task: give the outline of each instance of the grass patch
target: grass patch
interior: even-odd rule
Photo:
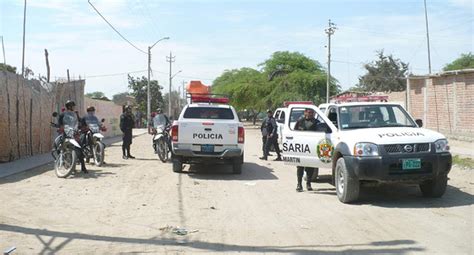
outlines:
[[[462,158],[458,155],[455,155],[453,158],[453,164],[460,166],[460,167],[474,169],[474,159],[470,158]]]

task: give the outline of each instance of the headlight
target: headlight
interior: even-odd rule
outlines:
[[[435,142],[435,145],[436,153],[447,152],[448,152],[450,148],[447,140],[445,139],[440,139]]]
[[[356,143],[354,147],[354,156],[378,156],[379,154],[377,145],[372,143]]]

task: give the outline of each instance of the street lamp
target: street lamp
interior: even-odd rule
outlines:
[[[169,37],[163,37],[157,41],[152,45],[148,47],[148,73],[147,92],[147,123],[148,127],[150,122],[151,124],[151,104],[150,85],[151,66],[151,49],[159,42],[163,40],[167,40],[171,38]]]
[[[179,71],[173,75],[172,76],[170,72],[169,85],[169,91],[168,95],[169,93],[168,108],[168,116],[171,116],[171,97],[172,83],[172,79],[178,74],[182,72],[182,70]]]

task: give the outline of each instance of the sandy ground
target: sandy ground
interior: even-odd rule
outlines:
[[[143,134],[134,140],[132,151],[138,159],[132,160],[121,160],[120,143],[107,148],[106,155],[107,166],[100,168],[90,166],[90,175],[81,174],[67,179],[56,178],[51,164],[28,172],[0,179],[0,247],[2,251],[11,246],[17,247],[15,254],[107,254],[128,253],[173,254],[206,253],[329,254],[410,254],[414,253],[441,254],[473,254],[474,227],[473,194],[473,171],[455,168],[451,171],[448,192],[440,199],[424,199],[416,186],[390,185],[364,188],[361,202],[352,206],[339,203],[334,188],[324,179],[313,185],[315,192],[295,193],[296,179],[295,169],[280,162],[260,162],[260,140],[257,130],[248,129],[245,162],[242,175],[233,175],[228,166],[196,167],[186,166],[186,173],[180,174],[173,173],[170,165],[159,162],[151,147],[151,137]],[[182,236],[173,233],[171,226],[185,227],[190,233]]]

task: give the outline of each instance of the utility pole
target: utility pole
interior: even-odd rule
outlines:
[[[428,58],[428,66],[429,74],[431,74],[431,65],[430,48],[429,30],[428,22],[428,18],[427,9],[426,0],[424,0],[425,17],[426,31],[427,44]]]
[[[147,89],[147,118],[146,116],[147,122],[147,130],[151,130],[149,128],[151,121],[151,104],[150,85],[151,67],[151,48],[149,45],[148,50],[148,70]]]
[[[183,79],[182,84],[182,101],[185,102],[186,102],[186,91],[185,86],[185,82]]]
[[[23,29],[23,42],[22,59],[22,70],[21,74],[23,78],[24,76],[25,67],[24,69],[25,50],[25,38],[26,20],[26,11],[27,1],[25,0],[24,3],[24,12]]]
[[[334,33],[337,28],[336,29],[336,24],[332,23],[330,18],[329,18],[328,27],[325,31],[328,36],[328,42],[327,49],[328,47],[327,60],[327,79],[326,98],[326,103],[329,103],[330,91],[330,83],[331,73],[330,69],[331,59],[331,37]]]
[[[3,36],[1,36],[2,40],[2,44],[3,56],[3,60],[5,66],[6,64],[6,58],[4,45]]]
[[[172,52],[170,52],[170,56],[168,57],[166,57],[166,61],[170,63],[169,70],[169,87],[168,110],[168,116],[171,117],[171,101],[172,83],[172,63],[176,61],[175,60],[176,57],[172,55]]]

